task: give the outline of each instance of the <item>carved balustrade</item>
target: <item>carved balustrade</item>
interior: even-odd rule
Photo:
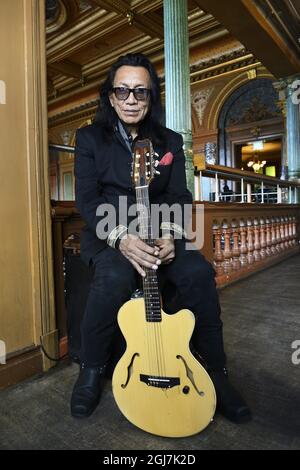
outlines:
[[[300,252],[299,239],[300,205],[286,205],[232,204],[196,203],[195,211],[199,210],[204,207],[204,218],[205,230],[204,245],[200,251],[214,264],[218,286],[223,286],[278,262],[287,257]]]

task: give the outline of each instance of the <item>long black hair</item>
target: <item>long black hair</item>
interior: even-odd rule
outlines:
[[[123,66],[127,66],[144,67],[149,73],[151,82],[150,103],[149,111],[139,127],[138,133],[140,138],[150,138],[152,142],[160,145],[164,144],[165,128],[163,124],[163,110],[160,92],[160,80],[154,67],[148,58],[144,55],[140,53],[130,53],[119,57],[109,70],[107,77],[100,87],[99,94],[99,102],[94,122],[99,123],[104,130],[107,137],[111,136],[115,125],[116,125],[118,117],[108,98],[112,90],[116,73],[119,68]]]

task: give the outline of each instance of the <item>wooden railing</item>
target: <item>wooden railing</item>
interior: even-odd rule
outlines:
[[[300,252],[299,244],[300,222],[300,205],[233,204],[223,203],[196,203],[194,211],[204,211],[204,245],[201,251],[214,266],[216,271],[216,278],[218,286],[222,287],[256,272]]]
[[[299,202],[299,197],[300,185],[298,181],[294,181],[284,180],[255,173],[250,171],[246,171],[225,166],[204,164],[195,171],[195,201],[209,200],[213,202],[219,202],[223,200],[227,202],[243,202],[251,203],[255,202],[264,203],[275,203],[279,204],[286,203],[294,204]],[[203,191],[203,178],[209,178],[211,188],[210,195],[210,199],[204,196]],[[222,193],[221,181],[231,182],[231,194]]]
[[[51,207],[52,223],[52,228],[53,250],[54,254],[53,263],[54,274],[55,294],[56,320],[60,338],[66,337],[67,331],[67,316],[65,302],[65,274],[64,263],[66,251],[68,248],[78,255],[80,251],[79,240],[81,230],[84,224],[76,207],[74,202],[62,202],[52,201]],[[64,345],[61,344],[61,355],[64,355]]]

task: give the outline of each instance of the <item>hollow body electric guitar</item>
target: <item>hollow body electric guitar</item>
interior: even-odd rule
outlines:
[[[191,353],[189,345],[195,324],[194,314],[186,308],[173,315],[169,315],[162,311],[157,274],[154,270],[145,268],[146,276],[143,280],[143,297],[132,299],[124,304],[118,313],[118,323],[126,341],[126,350],[115,368],[112,380],[113,394],[119,409],[130,422],[143,430],[156,435],[167,437],[181,437],[193,435],[203,430],[211,421],[214,415],[216,406],[216,397],[213,384],[207,372]],[[150,246],[154,246],[152,235],[149,195],[149,186],[156,172],[156,164],[150,139],[136,142],[133,154],[133,180],[136,191],[140,237]]]

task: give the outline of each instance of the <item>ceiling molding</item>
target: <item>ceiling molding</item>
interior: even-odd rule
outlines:
[[[75,122],[80,121],[85,118],[89,118],[93,119],[98,105],[98,101],[99,100],[95,99],[84,104],[73,108],[73,109],[58,114],[49,118],[48,122],[48,126],[51,130],[55,128],[64,126],[66,124],[70,125]]]
[[[129,25],[133,25],[150,36],[164,38],[163,20],[160,16],[148,10],[147,15],[142,14],[136,11],[131,7],[130,2],[123,0],[93,0],[93,2],[99,6],[107,11],[114,12],[118,14],[127,19]]]
[[[78,20],[67,30],[48,39],[46,44],[47,62],[50,63],[65,59],[75,52],[77,52],[87,46],[93,41],[98,40],[108,34],[127,24],[127,20],[125,18],[121,18],[115,13],[108,13],[103,10],[97,10],[88,15],[82,20]]]
[[[150,0],[152,1],[146,0],[131,0],[131,9],[137,13],[145,14],[151,11],[156,10],[163,7],[163,0]]]
[[[112,11],[119,14],[124,15],[131,9],[130,4],[131,3],[125,0],[92,0],[92,3],[106,10],[107,11]]]

